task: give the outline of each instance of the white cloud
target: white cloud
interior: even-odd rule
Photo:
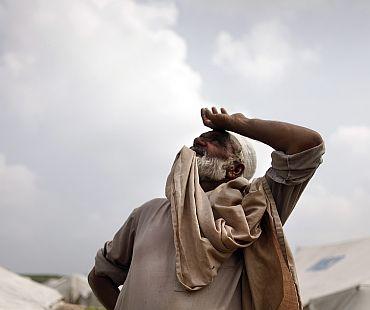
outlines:
[[[251,28],[250,32],[246,34],[239,39],[235,38],[229,33],[224,31],[219,34],[216,40],[216,50],[213,59],[215,64],[229,71],[234,72],[246,78],[255,79],[261,81],[281,80],[294,65],[300,65],[314,62],[318,60],[318,55],[317,51],[307,48],[302,48],[295,46],[294,42],[290,36],[289,30],[282,24],[276,21],[272,21],[258,24]]]
[[[0,23],[0,35],[3,39],[0,51],[0,111],[18,128],[22,128],[28,140],[37,139],[45,144],[44,156],[46,163],[56,156],[56,160],[63,161],[66,156],[75,156],[76,162],[84,160],[82,166],[88,162],[93,169],[99,169],[109,176],[126,175],[128,169],[133,169],[132,160],[144,163],[131,174],[140,179],[142,173],[153,164],[161,163],[164,155],[170,160],[181,145],[192,141],[191,136],[203,129],[198,112],[205,103],[200,93],[201,77],[186,62],[186,43],[173,29],[177,16],[177,8],[172,4],[139,4],[132,1],[89,1],[85,0],[56,2],[44,0],[26,4],[21,1],[12,1],[2,8]],[[50,168],[65,170],[62,165],[71,165],[68,160]],[[61,150],[56,155],[54,144]],[[31,134],[42,134],[37,138]],[[54,171],[54,176],[61,171]]]
[[[155,131],[162,127],[163,119],[173,124],[177,114],[181,112],[181,119],[188,119],[201,105],[200,89],[201,77],[186,64],[186,43],[171,28],[177,19],[177,9],[172,5],[142,5],[129,1],[107,1],[96,5],[88,0],[58,2],[40,1],[37,6],[31,3],[25,5],[20,1],[11,1],[3,8],[1,26],[3,64],[0,68],[1,100],[26,123],[37,126],[42,122],[50,122],[54,130],[72,131],[75,137],[83,128],[96,131],[118,129],[122,130],[140,127],[139,123],[155,127]],[[63,121],[66,119],[70,121],[67,129]],[[84,119],[83,126],[79,120]]]
[[[295,246],[329,243],[356,238],[368,237],[370,233],[366,220],[370,217],[370,196],[363,183],[355,188],[349,188],[341,193],[330,190],[324,186],[316,185],[311,188],[304,194],[292,216],[293,217],[287,221],[286,230],[288,238]],[[343,178],[343,182],[347,181]]]
[[[307,1],[285,0],[278,1],[268,0],[255,1],[237,0],[231,0],[227,1],[221,0],[205,0],[201,1],[193,0],[187,0],[187,2],[194,10],[201,9],[207,12],[211,11],[210,10],[219,12],[230,15],[236,15],[246,11],[255,12],[266,12],[266,10],[274,10],[280,9],[285,11],[303,11],[329,7],[331,4],[331,0],[315,0]],[[285,12],[280,12],[281,14]]]
[[[7,249],[2,252],[1,260],[5,263],[4,257],[8,256],[12,257],[15,253],[9,252],[16,245],[21,243],[25,245],[29,242],[34,242],[34,233],[37,228],[34,221],[35,219],[39,219],[45,214],[40,206],[44,204],[44,194],[37,184],[38,179],[33,171],[24,165],[20,164],[12,164],[8,163],[4,155],[0,153],[0,234],[2,237],[0,243],[0,247]],[[36,221],[37,225],[41,224]]]
[[[341,126],[331,135],[331,141],[335,147],[345,149],[353,152],[358,155],[362,154],[365,155],[370,152],[370,127],[366,126]]]
[[[370,233],[369,227],[367,223],[370,216],[370,196],[368,188],[370,184],[368,155],[370,151],[370,128],[366,126],[340,126],[326,141],[326,152],[323,163],[320,167],[318,172],[320,176],[315,176],[300,200],[296,209],[287,223],[286,229],[289,240],[296,246],[331,243],[350,239],[368,237]]]
[[[110,238],[130,211],[146,200],[163,194],[165,177],[179,147],[192,141],[193,135],[203,129],[199,111],[204,104],[201,94],[201,77],[186,62],[186,42],[173,29],[177,19],[177,8],[172,4],[139,4],[131,0],[119,1],[99,0],[31,1],[11,0],[0,6],[0,115],[2,146],[9,158],[26,163],[28,168],[3,165],[6,176],[2,182],[8,186],[2,200],[10,206],[17,205],[23,208],[1,208],[0,226],[10,228],[0,246],[12,249],[1,255],[1,262],[18,271],[87,272],[95,252],[105,239]],[[37,172],[43,193],[32,200],[32,195],[36,192],[34,176],[29,170]],[[36,253],[32,266],[25,265],[22,259],[30,250]],[[79,249],[79,256],[66,261],[65,251],[73,252]],[[40,247],[45,244],[53,249],[52,257],[45,255]],[[35,234],[33,239],[19,231]],[[13,225],[18,225],[22,229],[15,230]]]
[[[0,209],[4,220],[4,214],[12,209],[20,209],[31,207],[35,202],[39,194],[36,184],[36,177],[28,168],[23,165],[13,164],[8,164],[4,155],[0,153]]]

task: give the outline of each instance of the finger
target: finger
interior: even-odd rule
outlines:
[[[226,110],[227,109],[221,108],[220,110],[222,114],[228,114]]]
[[[209,119],[208,116],[210,112],[207,108],[202,108],[201,111],[201,116],[204,124],[207,125],[205,124],[211,121]]]
[[[206,118],[207,117],[213,113],[207,108],[204,109],[205,113]]]
[[[214,114],[218,114],[218,112],[216,108],[214,107],[212,107],[212,111]]]
[[[202,108],[201,111],[201,116],[203,120],[205,116],[205,108]]]
[[[208,118],[209,115],[212,114],[208,108],[202,108],[201,111],[201,116],[207,118]]]

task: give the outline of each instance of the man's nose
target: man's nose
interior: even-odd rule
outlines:
[[[195,138],[193,143],[195,147],[196,146],[201,146],[205,147],[207,144],[207,142],[203,139],[200,137],[196,137],[198,138]]]

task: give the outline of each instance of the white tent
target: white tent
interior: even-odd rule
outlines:
[[[337,244],[312,247],[306,247],[298,249],[295,258],[299,281],[303,302],[306,310],[370,310],[370,238]]]
[[[41,310],[50,309],[60,301],[63,297],[57,291],[24,277],[18,275],[4,268],[0,267],[0,310]]]
[[[100,304],[97,300],[90,287],[87,280],[86,276],[78,274],[74,274],[69,276],[65,276],[59,279],[51,279],[44,284],[55,289],[62,294],[64,301],[74,304],[78,304],[88,306],[100,306]]]

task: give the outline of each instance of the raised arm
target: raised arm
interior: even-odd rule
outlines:
[[[283,122],[257,119],[251,119],[246,117],[240,113],[229,115],[224,108],[221,108],[221,113],[218,113],[217,109],[213,107],[212,110],[205,108],[201,110],[201,113],[204,125],[213,129],[226,130],[234,132],[244,136],[264,143],[270,146],[276,150],[284,152],[286,154],[294,154],[309,149],[322,143],[323,141],[319,133],[307,128]]]
[[[298,200],[312,176],[321,162],[321,157],[325,150],[323,141],[320,134],[312,130],[299,126],[282,122],[254,119],[249,119],[240,113],[228,115],[225,109],[221,108],[221,113],[218,113],[217,109],[212,108],[212,110],[204,109],[201,112],[204,125],[213,129],[224,130],[229,130],[264,143],[277,150],[272,153],[272,165],[268,170],[265,175],[277,207],[280,218],[283,224],[285,223],[295,206]]]

